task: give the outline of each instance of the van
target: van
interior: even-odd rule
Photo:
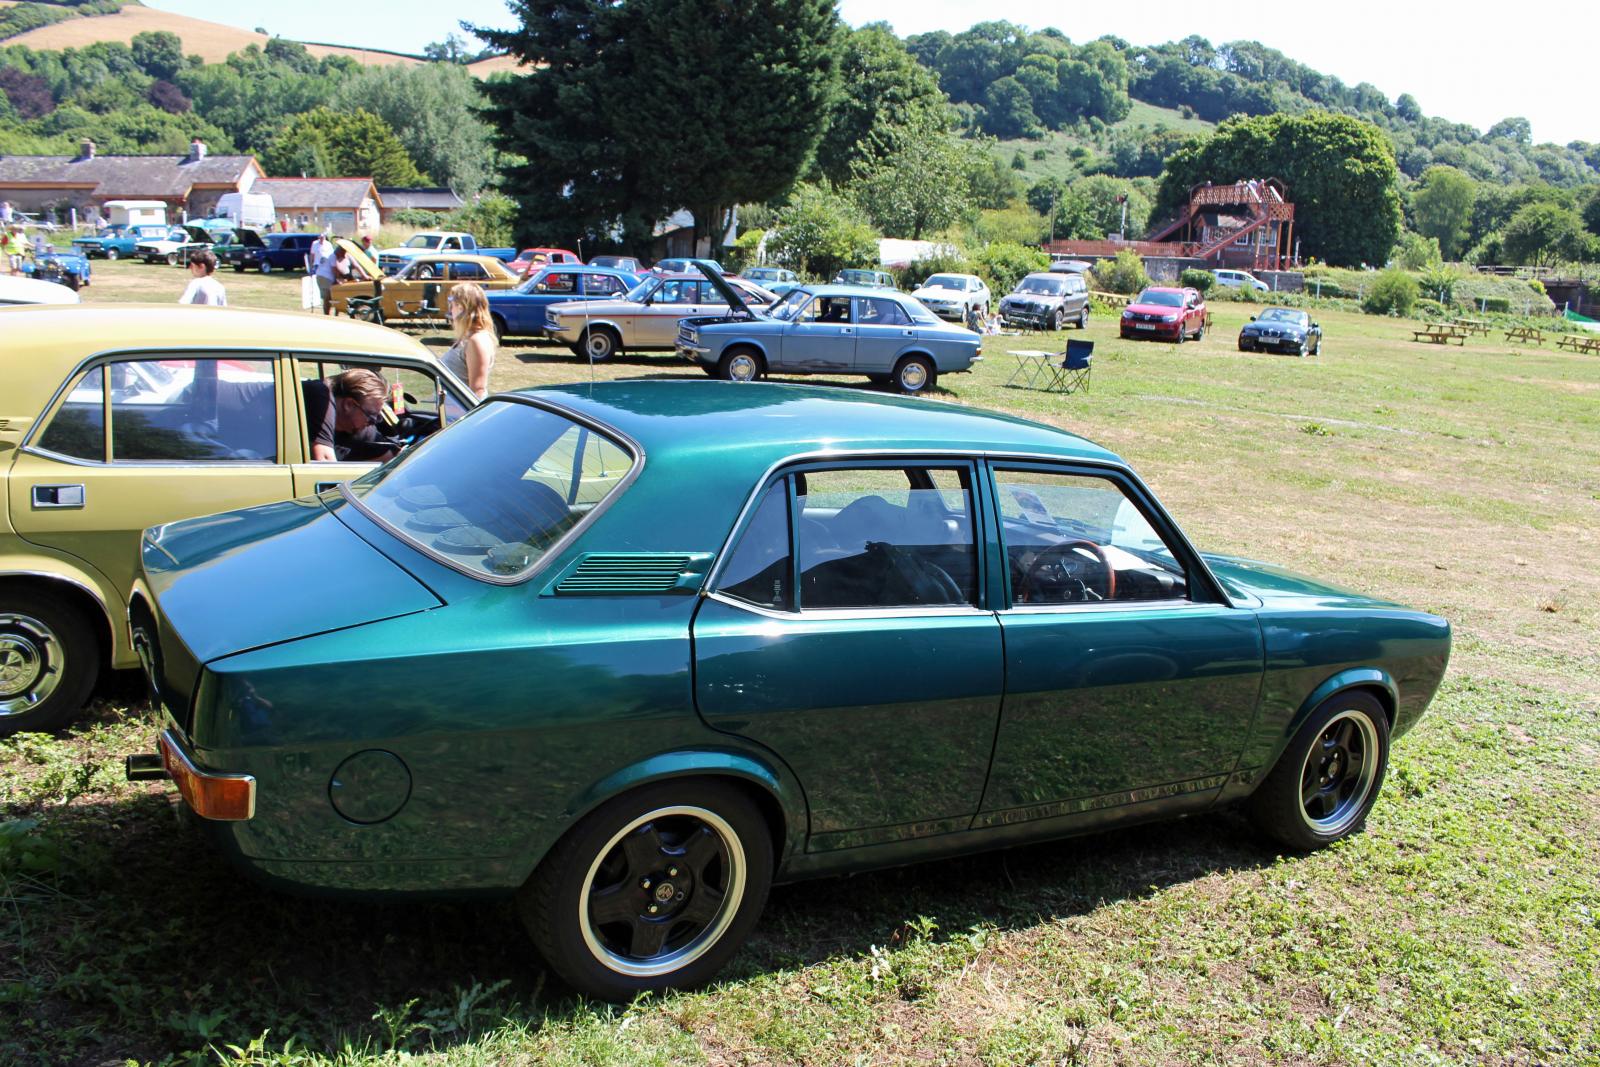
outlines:
[[[275,225],[275,208],[271,195],[264,193],[245,193],[234,192],[224,194],[219,198],[214,212],[215,216],[229,219],[239,226],[267,229]]]

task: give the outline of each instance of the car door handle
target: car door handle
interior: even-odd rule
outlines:
[[[840,327],[840,334],[850,334],[854,332],[852,327]]]
[[[86,490],[83,484],[37,484],[32,487],[32,504],[35,509],[52,508],[84,508],[86,501]]]
[[[314,484],[314,492],[318,494],[331,490],[336,489],[343,483],[340,481],[319,481]]]
[[[907,328],[902,330],[903,336],[915,336],[914,329]]]

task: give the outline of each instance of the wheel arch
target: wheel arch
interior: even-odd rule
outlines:
[[[102,663],[116,666],[119,653],[127,643],[117,639],[119,631],[112,619],[102,591],[85,576],[74,576],[49,571],[8,569],[0,572],[0,591],[13,590],[43,593],[59,597],[68,602],[88,619],[98,645]]]

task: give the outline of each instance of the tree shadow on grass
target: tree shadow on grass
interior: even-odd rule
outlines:
[[[587,1009],[537,961],[508,902],[377,904],[296,897],[259,887],[233,868],[192,821],[180,819],[170,791],[154,788],[137,797],[70,804],[31,813],[60,856],[60,873],[0,879],[0,957],[0,983],[14,992],[0,1001],[0,1060],[88,1063],[127,1056],[154,1060],[248,1040],[269,1030],[274,1047],[295,1036],[300,1046],[334,1052],[344,1043],[373,1048],[444,1046],[469,1040],[509,1020],[531,1025],[568,1020]],[[775,888],[755,935],[724,975],[734,980],[869,952],[870,946],[892,944],[907,922],[926,915],[939,925],[935,940],[981,925],[1014,931],[1152,894],[1210,873],[1268,866],[1275,858],[1237,817],[1226,813],[861,875],[808,881]]]

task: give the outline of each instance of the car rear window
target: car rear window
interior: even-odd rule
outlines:
[[[597,512],[624,486],[638,461],[631,449],[617,438],[591,425],[522,401],[493,401],[398,458],[350,484],[347,490],[359,508],[401,538],[466,573],[496,581],[513,580],[531,571],[588,516]]]

